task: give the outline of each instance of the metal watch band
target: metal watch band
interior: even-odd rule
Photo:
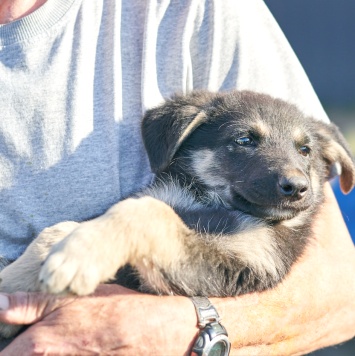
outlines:
[[[230,351],[231,345],[228,339],[228,334],[226,330],[220,322],[221,319],[216,309],[206,297],[190,297],[194,305],[198,319],[198,324],[200,331],[195,341],[191,351],[191,356],[228,356]]]
[[[217,322],[219,322],[221,318],[220,317],[216,309],[211,303],[207,297],[203,297],[197,296],[196,297],[192,297],[190,298],[192,301],[195,307],[198,319],[198,325],[200,328],[204,328],[208,323]]]

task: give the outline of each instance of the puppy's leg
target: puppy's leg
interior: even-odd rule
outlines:
[[[90,221],[83,223],[66,238],[53,247],[49,256],[43,266],[40,275],[42,290],[54,293],[62,293],[68,291],[80,295],[92,293],[100,282],[106,281],[113,277],[119,268],[128,263],[135,266],[148,261],[156,261],[160,265],[168,265],[179,258],[183,251],[183,239],[191,232],[169,206],[151,197],[144,197],[137,199],[127,199],[117,204],[100,217]]]
[[[28,247],[22,256],[19,257],[15,262],[3,269],[0,273],[0,277],[1,281],[0,286],[0,292],[9,293],[13,293],[17,291],[31,292],[32,291],[40,291],[38,277],[42,262],[43,262],[53,244],[61,240],[77,227],[79,225],[74,222],[64,222],[45,229],[39,235]],[[14,325],[7,325],[0,323],[0,336],[7,338],[13,336],[19,331],[22,326]]]
[[[150,197],[143,197],[138,199],[128,199],[117,204],[101,217],[82,224],[66,238],[53,247],[40,273],[43,290],[53,293],[71,292],[80,295],[88,294],[94,291],[98,284],[112,278],[118,269],[128,263],[137,268],[148,290],[155,293],[170,294],[220,296],[234,295],[250,291],[249,286],[254,290],[262,290],[276,283],[285,273],[285,262],[281,258],[278,244],[268,228],[261,221],[242,218],[239,213],[234,214],[236,230],[229,234],[209,234],[189,229],[171,207],[160,201]]]

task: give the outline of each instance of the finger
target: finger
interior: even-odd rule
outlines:
[[[78,297],[71,296],[61,297],[43,293],[17,292],[13,294],[0,293],[0,321],[10,324],[19,324],[24,325],[31,324],[43,318],[55,310],[66,304],[70,303]],[[128,289],[117,285],[100,285],[95,294],[98,296],[106,296],[116,294],[137,294],[137,292]]]
[[[33,293],[17,292],[13,294],[0,294],[0,321],[10,324],[31,324],[41,319],[56,309],[70,302],[75,298],[70,297],[64,298],[59,297],[42,293]]]

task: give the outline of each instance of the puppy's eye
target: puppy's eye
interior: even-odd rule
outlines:
[[[300,154],[302,154],[304,156],[308,156],[310,153],[311,149],[307,146],[303,145],[305,146],[301,146],[299,149]]]
[[[245,136],[237,138],[233,141],[237,144],[241,146],[250,146],[255,145],[255,143],[253,139],[249,136]]]

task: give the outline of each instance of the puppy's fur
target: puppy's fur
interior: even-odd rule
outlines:
[[[19,259],[1,272],[1,290],[5,292],[42,290],[53,293],[71,293],[83,295],[93,292],[99,283],[112,279],[118,269],[128,264],[136,269],[143,290],[160,294],[219,296],[232,296],[271,288],[283,279],[292,265],[302,253],[311,235],[311,223],[323,198],[323,185],[336,167],[341,168],[340,183],[344,193],[350,192],[355,183],[355,169],[353,160],[344,139],[336,127],[305,116],[294,106],[266,95],[246,91],[234,92],[224,93],[195,92],[186,96],[175,96],[159,107],[148,111],[143,119],[142,134],[155,178],[151,186],[114,206],[103,215],[93,220],[81,223],[66,222],[44,230]],[[10,336],[15,330],[3,327],[3,336]]]

